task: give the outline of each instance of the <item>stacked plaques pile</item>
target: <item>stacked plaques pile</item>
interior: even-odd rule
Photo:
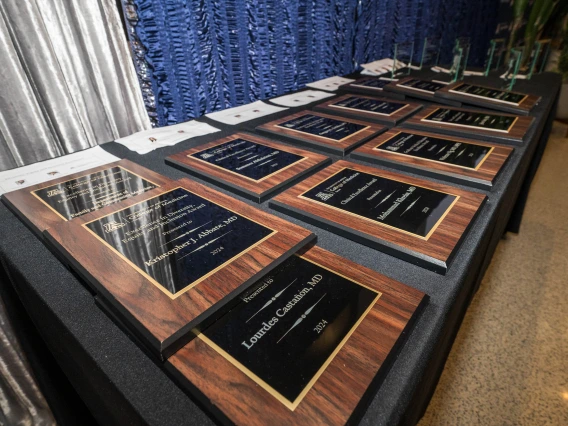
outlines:
[[[381,380],[408,330],[427,298],[423,293],[314,246],[314,233],[188,179],[174,181],[125,160],[118,162],[4,195],[3,201],[45,240],[64,262],[78,274],[93,291],[98,305],[152,357],[159,360],[181,387],[202,401],[215,418],[239,424],[307,423],[343,424],[362,414],[369,399],[364,397]],[[268,177],[268,190],[329,162],[326,157],[240,133],[180,155],[180,164],[197,153],[197,173],[219,175],[222,168],[229,178],[241,177],[240,184]]]

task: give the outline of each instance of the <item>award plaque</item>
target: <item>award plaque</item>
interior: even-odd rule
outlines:
[[[352,83],[347,84],[345,88],[351,92],[354,92],[372,95],[385,96],[391,98],[403,100],[406,97],[402,94],[397,93],[390,91],[386,91],[382,89],[392,81],[387,79],[372,77],[364,77],[359,79]]]
[[[254,208],[193,181],[182,179],[162,186],[151,193],[140,195],[49,229],[45,233],[51,244],[115,311],[152,352],[165,359],[193,337],[191,330],[202,323],[258,279],[315,238],[311,232]]]
[[[441,98],[460,101],[464,103],[516,114],[527,115],[539,101],[540,97],[483,86],[462,82],[455,82],[435,92],[435,96]]]
[[[346,94],[324,102],[315,106],[315,109],[332,114],[342,115],[350,117],[363,119],[369,121],[385,124],[395,125],[422,108],[420,104],[394,100],[354,94]]]
[[[254,135],[243,133],[237,133],[165,158],[167,163],[216,184],[257,202],[262,202],[276,193],[284,189],[295,181],[332,161],[327,157],[307,151],[277,143]]]
[[[33,231],[37,234],[61,222],[66,222],[78,217],[159,187],[172,181],[168,178],[127,160],[122,160],[111,163],[7,193],[2,196],[3,202]]]
[[[522,144],[527,136],[527,133],[534,121],[533,117],[511,115],[493,112],[459,108],[440,107],[433,105],[426,108],[402,123],[403,127],[413,128],[423,130],[429,130],[450,135],[471,137],[476,139],[489,140],[497,142],[506,142],[516,144]]]
[[[406,77],[397,81],[393,81],[384,87],[383,90],[402,94],[404,95],[427,100],[432,102],[436,102],[454,106],[461,106],[461,103],[457,101],[449,100],[442,98],[436,98],[435,93],[448,85],[444,83],[436,81],[424,80],[413,77]]]
[[[486,198],[483,194],[469,192],[450,186],[398,174],[345,161],[338,161],[276,197],[270,203],[271,207],[328,229],[332,229],[341,235],[437,272],[445,274],[461,240]]]
[[[428,297],[421,292],[317,247],[313,247],[293,256],[272,273],[266,276],[240,297],[239,304],[170,358],[165,367],[179,383],[209,408],[218,419],[239,425],[315,424],[340,425],[357,420],[364,412],[369,401],[365,394],[380,384],[411,326]]]
[[[370,138],[386,130],[383,126],[367,122],[330,115],[312,111],[303,111],[260,125],[256,129],[308,147],[315,148],[338,155],[344,156],[350,151],[363,143]]]
[[[352,158],[381,164],[407,171],[434,177],[443,178],[462,184],[470,185],[485,189],[492,187],[498,174],[513,151],[511,147],[478,142],[462,138],[452,138],[436,134],[398,128],[394,128],[368,142],[351,153]]]

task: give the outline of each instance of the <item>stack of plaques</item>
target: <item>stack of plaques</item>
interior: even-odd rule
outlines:
[[[327,157],[304,150],[288,146],[246,133],[237,133],[171,156],[165,159],[167,163],[258,202],[262,202],[279,191],[283,190],[293,182],[327,164],[332,160]]]
[[[388,78],[364,77],[355,81],[344,86],[348,91],[353,92],[357,92],[365,94],[385,96],[397,99],[404,99],[406,95],[390,91],[385,91],[383,88],[392,81]]]
[[[393,81],[387,85],[384,86],[383,90],[430,101],[455,106],[461,106],[461,103],[458,101],[435,97],[435,94],[440,90],[447,86],[447,83],[425,80],[413,77],[407,77],[402,79]]]
[[[38,234],[57,224],[71,220],[102,208],[163,186],[172,181],[167,178],[127,160],[119,161],[60,178],[7,193],[3,195],[2,200],[31,230]]]
[[[540,97],[521,93],[508,91],[464,82],[455,82],[435,92],[436,99],[446,99],[458,101],[465,103],[516,114],[527,115],[539,101]]]
[[[426,108],[404,122],[401,126],[423,130],[431,130],[450,135],[471,137],[471,138],[518,144],[523,144],[534,121],[534,117],[520,116],[471,109],[440,107],[433,105]]]
[[[416,112],[423,107],[420,104],[373,97],[369,96],[352,94],[347,94],[324,102],[316,106],[315,109],[330,113],[356,118],[362,118],[369,121],[381,123],[389,125],[395,125]]]
[[[335,116],[312,111],[303,111],[260,125],[255,129],[289,141],[337,155],[344,156],[350,151],[371,138],[386,130],[386,128],[369,122]]]
[[[338,161],[278,196],[270,202],[273,208],[335,231],[339,234],[394,255],[442,274],[446,272],[462,238],[487,197],[482,194],[470,192],[446,185],[419,179],[345,161]]]
[[[455,137],[451,137],[401,128],[394,128],[373,139],[354,151],[351,156],[355,159],[391,166],[401,170],[419,173],[428,176],[443,178],[455,182],[474,186],[485,189],[493,186],[498,175],[512,152],[513,148]]]
[[[258,279],[316,237],[311,232],[256,209],[197,183],[182,179],[162,186],[150,194],[142,194],[63,224],[57,225],[46,231],[48,240],[68,261],[72,266],[112,308],[114,312],[155,355],[165,359],[193,337],[192,329],[199,326]]]

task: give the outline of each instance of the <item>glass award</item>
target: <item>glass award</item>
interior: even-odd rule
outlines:
[[[421,58],[420,65],[420,69],[427,67],[434,67],[438,65],[441,47],[441,37],[427,37],[424,41]]]
[[[393,66],[391,72],[391,78],[395,79],[401,76],[405,76],[410,74],[412,63],[414,51],[414,42],[404,42],[402,43],[397,43],[394,45]]]
[[[523,48],[517,48],[511,49],[507,65],[507,70],[503,76],[502,76],[505,80],[505,84],[504,88],[507,90],[512,90],[514,86],[520,67],[523,54]]]
[[[467,64],[469,55],[470,45],[470,41],[469,37],[461,37],[456,39],[453,52],[453,61],[452,66],[450,71],[451,77],[451,82],[455,82],[459,80],[463,80],[464,74]]]
[[[484,66],[484,75],[488,76],[491,71],[496,70],[500,67],[502,62],[505,51],[505,39],[491,39]]]
[[[529,68],[527,76],[527,79],[531,79],[534,74],[536,74],[544,72],[549,53],[551,41],[550,38],[546,40],[539,40],[535,41],[529,60]]]

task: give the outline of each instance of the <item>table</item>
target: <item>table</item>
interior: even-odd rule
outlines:
[[[48,249],[4,206],[0,204],[0,279],[3,299],[10,305],[11,316],[42,388],[60,424],[72,424],[80,418],[83,425],[92,422],[86,408],[100,424],[148,424],[155,425],[214,424],[201,407],[176,386],[161,368],[150,359],[95,303],[94,297],[73,273],[64,267]],[[369,393],[370,403],[360,422],[364,425],[415,424],[421,417],[433,393],[466,310],[476,291],[500,239],[507,230],[518,231],[524,203],[552,127],[553,113],[561,82],[559,74],[546,73],[533,77],[532,81],[518,81],[515,90],[541,95],[543,99],[531,114],[538,118],[530,131],[529,142],[515,150],[492,190],[488,192],[488,200],[467,234],[448,273],[442,276],[269,209],[266,201],[258,207],[311,230],[318,235],[318,245],[427,293],[430,299],[408,336],[405,343],[380,386]],[[262,118],[242,126],[224,126],[206,118],[201,119],[220,128],[222,132],[194,139],[141,156],[116,143],[104,144],[103,148],[120,158],[127,158],[175,180],[188,175],[165,164],[163,159],[169,155],[301,109],[296,108]],[[498,78],[471,77],[467,81],[499,85]],[[253,205],[252,201],[230,194]]]

